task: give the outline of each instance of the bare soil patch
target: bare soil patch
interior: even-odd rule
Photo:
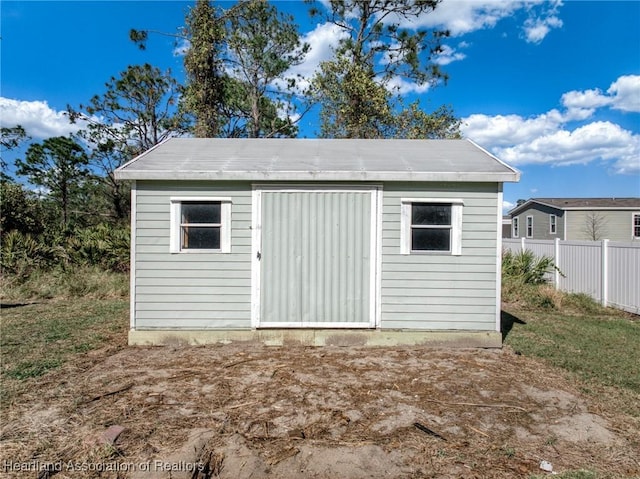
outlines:
[[[248,344],[205,347],[132,348],[95,351],[78,356],[76,361],[35,380],[3,413],[0,459],[5,477],[36,477],[38,473],[15,470],[50,467],[51,472],[40,477],[168,478],[195,477],[248,478],[333,478],[424,477],[457,478],[525,477],[538,473],[541,459],[552,463],[555,472],[586,469],[611,477],[640,477],[640,418],[627,414],[606,399],[583,394],[562,372],[509,350],[454,350],[423,348],[270,348]],[[115,424],[126,428],[113,443],[104,440],[100,434]],[[201,461],[207,469],[199,476],[193,472],[193,464]]]

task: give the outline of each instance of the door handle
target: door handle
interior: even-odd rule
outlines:
[[[261,260],[261,255],[260,251],[258,251],[256,256],[258,260]]]

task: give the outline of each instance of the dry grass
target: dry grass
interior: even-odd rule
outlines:
[[[603,323],[615,338],[630,334],[615,324],[629,320],[613,312],[597,310],[592,319],[583,312],[592,307],[579,298],[555,297],[556,291],[548,291],[553,306],[540,306],[536,311],[511,309],[523,325],[513,321],[503,351],[417,348],[269,348],[253,344],[200,347],[126,348],[127,299],[76,298],[71,301],[57,300],[6,309],[2,311],[2,385],[4,390],[0,436],[0,463],[7,478],[25,477],[25,471],[7,470],[6,464],[58,464],[57,478],[192,477],[186,473],[156,469],[157,476],[140,475],[140,464],[182,464],[203,461],[210,467],[204,477],[239,478],[340,477],[475,478],[538,477],[541,458],[551,462],[560,477],[578,479],[640,477],[640,393],[636,389],[605,381],[601,375],[586,376],[562,363],[551,365],[556,349],[589,369],[592,356],[579,356],[584,347],[566,339],[561,349],[555,341],[560,332],[598,338]],[[622,375],[632,375],[634,348],[613,346],[628,351],[630,363],[619,359],[606,364]],[[102,442],[99,435],[116,423],[127,428],[114,444]],[[119,472],[98,470],[116,465],[128,466]]]
[[[286,473],[300,467],[311,477],[376,477],[378,473],[395,477],[521,477],[537,472],[540,459],[549,460],[557,471],[588,470],[600,477],[629,477],[640,474],[639,419],[616,410],[609,401],[617,394],[611,387],[603,399],[582,394],[579,383],[567,380],[564,373],[528,357],[514,355],[509,348],[502,351],[465,350],[459,351],[419,348],[348,349],[344,348],[311,349],[298,347],[276,348],[246,345],[192,348],[130,348],[115,353],[100,349],[35,380],[8,412],[2,434],[3,445],[0,460],[74,461],[84,463],[139,463],[158,459],[194,461],[208,451],[221,477],[292,477]],[[97,446],[86,439],[116,423],[127,428],[114,447]],[[193,431],[205,431],[207,439],[201,450],[178,453]],[[446,439],[430,436],[414,426],[417,421]],[[77,471],[65,477],[99,477]]]

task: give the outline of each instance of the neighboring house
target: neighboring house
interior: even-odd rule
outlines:
[[[520,174],[471,142],[463,140],[170,139],[115,170],[118,180],[132,180],[131,344],[160,344],[176,341],[195,343],[257,340],[269,344],[421,344],[429,341],[469,346],[500,347],[500,266],[503,182],[517,182]]]
[[[512,238],[579,240],[598,240],[607,239],[615,241],[640,241],[640,198],[532,198],[511,210],[509,214],[512,221]]]
[[[512,237],[512,222],[511,217],[507,215],[502,217],[502,238],[508,239]]]

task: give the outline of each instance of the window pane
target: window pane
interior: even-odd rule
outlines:
[[[182,244],[182,249],[220,249],[220,227],[183,227]]]
[[[412,206],[412,225],[451,225],[451,205],[443,204],[414,203]]]
[[[412,231],[412,250],[437,251],[446,251],[450,250],[450,241],[451,229],[442,229],[430,228],[426,229],[418,228],[414,228]]]
[[[221,203],[219,202],[202,203],[188,202],[182,202],[182,223],[215,223],[219,225],[221,217]]]

